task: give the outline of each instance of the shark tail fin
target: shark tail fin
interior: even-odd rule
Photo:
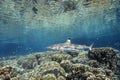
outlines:
[[[89,46],[89,50],[92,50],[92,48],[94,44],[94,42]]]

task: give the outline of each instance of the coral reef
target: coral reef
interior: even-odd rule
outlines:
[[[56,78],[54,74],[46,74],[48,75],[44,75],[42,79],[45,80],[56,80]]]
[[[62,63],[61,61],[61,66],[64,68],[67,73],[66,80],[78,79],[79,80],[80,79],[87,80],[91,79],[89,80],[93,79],[91,80],[95,79],[99,79],[100,78],[100,80],[111,79],[113,76],[113,72],[112,71],[107,69],[105,70],[104,70],[101,68],[95,68],[88,66],[90,65],[85,65],[78,63],[74,64],[69,61],[63,61]],[[102,79],[101,77],[102,75],[103,77]]]
[[[72,56],[68,54],[62,54],[64,53],[60,54],[55,54],[52,56],[52,60],[55,61],[57,61],[59,63],[63,60],[71,60],[72,58]]]
[[[116,59],[117,55],[116,57],[117,53],[116,55],[117,52],[112,48],[108,48],[110,47],[106,48],[102,47],[104,48],[95,48],[90,51],[89,52],[89,58],[93,60],[97,60],[98,63],[99,61],[98,65],[100,62],[100,65],[104,66],[104,67],[112,70],[116,70],[117,57]],[[94,65],[94,62],[93,63]]]
[[[85,51],[80,51],[78,55],[76,56],[72,56],[66,53],[62,53],[57,51],[51,51],[34,53],[24,56],[25,57],[21,56],[17,58],[15,58],[1,59],[0,63],[2,63],[2,66],[0,66],[0,79],[3,80],[96,80],[119,80],[120,76],[119,77],[120,71],[120,52],[112,48],[106,47],[102,47],[100,48],[94,48],[90,51],[89,52]],[[15,61],[16,59],[16,62],[12,65],[11,61]],[[11,65],[12,66],[7,66],[7,65]],[[109,65],[108,63],[109,61]],[[116,62],[113,62],[114,61]],[[11,63],[8,63],[9,62]]]
[[[65,53],[72,55],[70,56],[74,57],[78,56],[79,52],[80,51],[68,51]]]
[[[29,56],[25,58],[20,58],[17,63],[17,64],[21,65],[24,69],[32,69],[36,66],[34,65],[37,65],[36,57],[34,56]]]
[[[0,70],[0,80],[11,80],[9,79],[17,76],[17,73],[15,69],[10,66],[3,66],[5,67],[1,67]]]
[[[44,80],[45,79],[46,80],[51,79],[49,80],[54,80],[58,78],[59,78],[59,76],[63,77],[64,79],[65,74],[66,74],[64,70],[59,64],[60,63],[58,63],[54,61],[45,61],[44,63],[44,61],[38,66],[37,66],[34,72],[34,76],[40,77],[39,78]]]
[[[74,64],[75,63],[88,64],[89,59],[88,58],[88,51],[80,51],[78,55],[77,56],[72,58],[71,60]],[[73,54],[74,56],[74,53]]]

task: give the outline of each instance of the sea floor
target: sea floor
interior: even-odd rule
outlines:
[[[32,53],[27,55],[21,56],[16,56],[6,57],[0,58],[0,80],[120,80],[120,54],[118,50],[108,47],[102,47],[98,48],[94,48],[90,51],[83,51],[75,52],[69,51],[69,52],[51,51],[42,52]]]

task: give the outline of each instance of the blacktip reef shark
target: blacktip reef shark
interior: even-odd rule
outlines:
[[[52,45],[47,47],[47,49],[55,51],[74,51],[87,50],[91,50],[94,43],[93,42],[90,46],[84,45],[72,44],[70,39],[67,39],[64,43],[60,43]]]

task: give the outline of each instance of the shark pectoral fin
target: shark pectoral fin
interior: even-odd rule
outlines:
[[[92,48],[94,44],[94,42],[89,46],[89,50],[92,50]]]

